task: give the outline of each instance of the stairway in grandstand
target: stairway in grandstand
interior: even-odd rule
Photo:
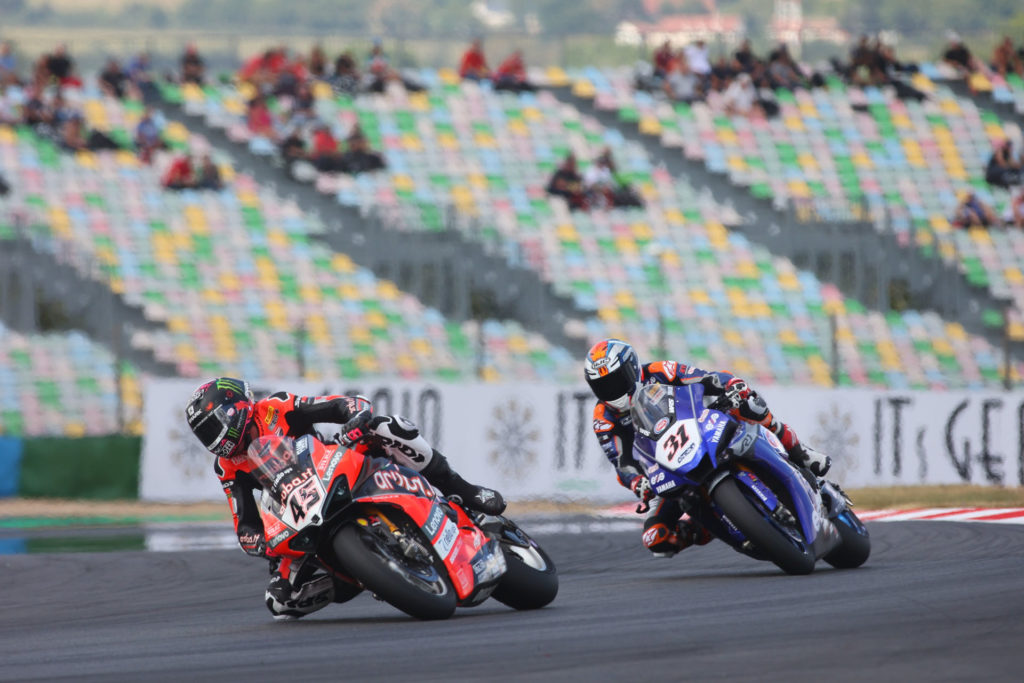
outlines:
[[[336,250],[397,285],[456,321],[480,317],[511,319],[545,337],[551,343],[568,349],[574,356],[581,356],[588,346],[582,334],[583,321],[594,314],[567,296],[557,293],[515,254],[502,247],[469,239],[458,231],[444,227],[428,232],[409,226],[407,220],[339,203],[333,195],[318,191],[314,185],[292,179],[264,153],[254,153],[244,141],[233,140],[224,129],[211,124],[202,116],[188,113],[173,102],[179,99],[172,94],[168,100],[154,102],[169,120],[181,121],[191,129],[199,131],[220,149],[228,151],[239,167],[244,168],[263,184],[293,197],[305,211],[316,213],[328,229],[317,237]],[[165,86],[165,95],[175,91]]]
[[[841,108],[857,97],[834,79],[829,79],[833,94],[780,92],[781,114],[776,120],[750,123],[744,117],[713,114],[705,104],[674,105],[648,93],[634,92],[624,71],[587,69],[576,75],[576,84],[555,89],[559,97],[638,141],[674,175],[690,178],[730,204],[746,219],[732,228],[809,268],[853,298],[882,311],[890,310],[892,285],[897,286],[903,307],[934,310],[1001,347],[1006,343],[1015,355],[1024,354],[1024,325],[1020,314],[1024,291],[1016,291],[1024,244],[1010,235],[975,230],[954,235],[934,204],[919,198],[928,192],[921,179],[909,186],[883,174],[893,158],[914,172],[925,164],[913,139],[901,149],[896,135],[920,123],[947,125],[934,111],[902,103],[873,89],[853,109],[854,117],[861,108],[879,120],[877,142]],[[986,268],[989,254],[979,254],[974,242],[991,247],[993,240],[1004,241],[1010,282],[998,282]],[[979,161],[950,161],[944,146],[943,153],[951,177],[961,176],[978,188]],[[958,123],[959,108],[949,92],[942,92],[941,113]],[[849,154],[842,137],[849,136],[852,148],[863,135],[874,158]],[[994,118],[982,114],[982,138],[993,134]],[[895,186],[877,187],[873,163],[881,180],[889,179]],[[840,163],[834,178],[827,171],[834,155]],[[914,83],[934,91],[923,76]],[[873,181],[877,197],[866,191]],[[975,149],[968,140],[966,156]]]

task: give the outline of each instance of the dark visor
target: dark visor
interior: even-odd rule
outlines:
[[[221,439],[226,430],[219,420],[211,413],[210,413],[199,423],[192,428],[194,433],[206,448],[216,445]]]
[[[628,394],[635,389],[635,380],[628,375],[630,374],[623,371],[617,371],[605,376],[590,380],[589,384],[593,392],[598,399],[602,401],[612,401]]]

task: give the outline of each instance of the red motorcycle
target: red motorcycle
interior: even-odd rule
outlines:
[[[297,438],[275,435],[262,437],[250,445],[246,454],[263,489],[261,509],[269,555],[298,556],[314,553],[325,567],[408,614],[421,619],[448,619],[457,606],[472,607],[491,597],[515,609],[537,609],[550,603],[559,591],[555,566],[543,549],[510,519],[466,511],[454,500],[447,499],[417,472],[363,452],[364,447],[348,448],[341,445],[326,445],[310,435]]]

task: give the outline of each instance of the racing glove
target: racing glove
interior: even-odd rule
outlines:
[[[655,497],[655,493],[651,487],[649,480],[646,476],[640,475],[634,479],[630,486],[630,489],[642,503],[646,503]]]
[[[718,375],[710,374],[699,380],[705,391],[703,402],[705,407],[726,412],[740,407],[748,387],[744,381],[737,379],[732,379],[724,387]]]
[[[348,420],[342,428],[342,431],[337,440],[344,446],[349,447],[359,442],[371,433],[371,423],[373,419],[372,409],[365,408],[358,412]]]

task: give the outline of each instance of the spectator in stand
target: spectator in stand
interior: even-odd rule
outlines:
[[[318,42],[311,50],[309,61],[309,72],[312,77],[323,80],[327,79],[327,58],[322,46]]]
[[[19,81],[17,73],[17,61],[10,41],[4,41],[0,46],[0,87],[8,86],[17,84]]]
[[[1013,186],[1021,183],[1022,174],[1021,159],[1013,159],[1013,148],[1011,139],[1003,139],[996,147],[989,159],[986,168],[985,180],[988,184],[1008,189]]]
[[[263,94],[272,91],[277,84],[278,78],[287,66],[287,54],[283,48],[268,49],[245,62],[238,73],[238,81],[249,83],[254,86]]]
[[[482,40],[478,38],[472,42],[463,55],[460,63],[459,74],[462,79],[478,81],[490,78],[490,71],[483,51]]]
[[[285,61],[280,70],[273,74],[265,85],[276,97],[294,97],[300,84],[308,80],[308,73],[304,60],[301,56],[297,56],[293,59]]]
[[[62,90],[58,90],[48,108],[51,116],[51,123],[54,128],[58,130],[70,119],[81,114],[70,105],[66,100]]]
[[[353,126],[346,140],[347,150],[344,156],[344,162],[347,172],[355,174],[383,169],[386,165],[382,156],[371,148],[368,140],[358,123]]]
[[[972,227],[989,227],[998,225],[998,218],[992,208],[980,200],[973,192],[968,190],[961,193],[958,204],[955,210],[952,222],[954,226],[967,228]]]
[[[739,65],[739,69],[744,72],[749,73],[753,71],[756,62],[758,61],[752,50],[751,44],[749,38],[744,38],[740,45],[734,53],[734,60]]]
[[[706,85],[712,69],[707,48],[704,40],[699,40],[694,43],[687,45],[684,49],[683,53],[691,71],[695,74],[700,81],[703,88]]]
[[[602,152],[586,170],[583,175],[583,184],[588,208],[629,207],[640,207],[644,204],[638,194],[618,174],[610,147],[605,147]]]
[[[739,66],[738,62],[732,61],[727,57],[723,55],[718,58],[712,65],[712,69],[710,74],[709,89],[720,91],[725,89],[742,70]]]
[[[60,43],[56,48],[53,53],[43,56],[42,60],[45,70],[51,79],[57,82],[59,86],[81,87],[82,83],[75,74],[73,61],[67,51],[66,45]]]
[[[726,113],[748,117],[757,114],[761,114],[757,91],[749,74],[741,73],[731,82],[722,95],[722,105]]]
[[[53,120],[53,113],[43,98],[43,90],[41,86],[35,85],[30,88],[24,104],[22,106],[22,117],[25,124],[35,128],[51,124]]]
[[[155,98],[158,93],[151,67],[150,58],[148,52],[139,52],[129,63],[127,69],[127,75],[129,80],[133,86],[141,95],[144,101],[149,101]]]
[[[312,139],[312,143],[308,158],[320,172],[340,172],[346,170],[345,165],[338,142],[327,124],[321,123],[316,127]]]
[[[196,180],[194,170],[192,166],[190,158],[186,155],[180,155],[173,160],[164,174],[161,179],[161,185],[166,189],[179,191],[187,189],[192,189],[196,187]]]
[[[575,154],[570,152],[560,166],[555,170],[546,187],[546,192],[551,195],[564,197],[571,210],[584,210],[588,208],[583,186],[583,180],[577,169],[577,162]]]
[[[101,88],[107,95],[121,100],[125,95],[125,90],[128,77],[122,68],[118,60],[113,57],[109,57],[99,76],[99,84]]]
[[[959,35],[954,31],[947,31],[947,46],[943,54],[943,59],[946,63],[954,68],[959,74],[964,76],[969,75],[977,71],[979,66],[977,60],[963,42]]]
[[[506,90],[516,92],[535,91],[536,87],[528,81],[526,69],[522,59],[522,54],[520,50],[515,50],[498,66],[494,74],[494,84],[496,90]]]
[[[198,176],[196,184],[197,189],[202,189],[218,191],[224,187],[219,169],[208,154],[204,154],[200,160]]]
[[[665,40],[659,48],[654,52],[652,57],[653,75],[657,78],[665,78],[668,74],[675,59],[669,40]]]
[[[857,44],[851,51],[849,69],[847,75],[848,80],[857,85],[879,85],[884,83],[888,80],[881,62],[879,52],[871,46],[868,35],[862,33]]]
[[[673,60],[669,65],[663,84],[664,91],[669,98],[674,101],[690,103],[702,98],[699,80],[691,70],[684,56],[680,54],[679,58]]]
[[[285,136],[280,145],[281,158],[284,163],[289,175],[294,178],[294,166],[297,162],[307,160],[306,147],[305,142],[298,127],[293,126],[288,130],[288,134]]]
[[[186,45],[181,58],[181,79],[183,83],[191,83],[202,86],[205,81],[205,63],[199,52],[195,42],[191,42]]]
[[[369,88],[370,92],[384,93],[388,82],[395,79],[397,75],[391,70],[390,65],[380,40],[375,39],[368,57],[366,67],[366,71],[370,79]]]
[[[768,75],[773,87],[791,89],[804,85],[804,79],[797,64],[792,58],[786,44],[781,44],[769,55]]]
[[[153,107],[146,107],[144,113],[136,127],[134,140],[139,158],[145,163],[151,163],[155,152],[166,147],[161,135],[162,129],[161,122],[157,120]]]
[[[332,83],[334,87],[343,92],[350,94],[354,94],[360,90],[361,86],[362,78],[354,57],[350,52],[344,52],[337,57],[334,66],[334,74],[332,78]]]
[[[261,95],[257,95],[249,104],[247,119],[247,126],[249,130],[253,135],[263,137],[276,142],[278,137],[274,118],[268,106],[265,98]]]
[[[1009,36],[1004,36],[1002,40],[995,48],[992,61],[992,70],[1004,78],[1010,73],[1014,73],[1018,76],[1024,78],[1024,61],[1017,52],[1015,52],[1013,44]]]
[[[76,114],[68,119],[61,125],[59,142],[62,148],[69,151],[85,151],[116,150],[119,146],[110,137],[98,130],[87,131],[81,114]]]

